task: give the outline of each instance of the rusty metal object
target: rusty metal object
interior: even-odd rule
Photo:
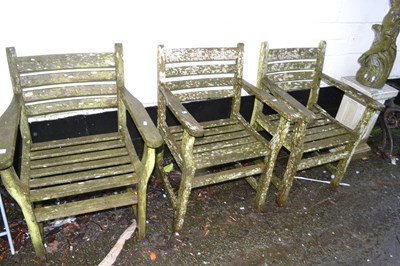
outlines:
[[[378,147],[379,152],[384,159],[389,160],[392,164],[396,164],[399,154],[395,154],[393,150],[394,148],[394,141],[392,133],[392,129],[396,128],[400,128],[400,106],[395,103],[393,98],[386,101],[385,103],[386,109],[380,114],[379,118],[379,123],[382,130],[382,137],[380,145]]]

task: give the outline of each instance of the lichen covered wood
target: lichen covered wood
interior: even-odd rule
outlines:
[[[14,47],[6,49],[14,92],[14,98],[6,112],[0,118],[0,148],[6,151],[0,155],[0,172],[3,184],[22,209],[37,256],[44,260],[45,252],[43,244],[42,223],[50,220],[125,206],[132,206],[137,214],[138,234],[139,239],[144,238],[146,221],[146,196],[147,184],[155,162],[155,151],[162,143],[162,139],[143,106],[124,86],[123,56],[121,44],[116,44],[114,53],[101,53],[46,55],[17,57]],[[100,110],[114,108],[118,113],[118,132],[41,142],[33,142],[29,128],[29,119],[38,117],[54,119],[55,115],[88,110]],[[126,124],[127,112],[131,117],[145,143],[142,155],[138,155],[132,143]],[[17,174],[13,167],[13,161],[18,128],[22,137],[22,155],[21,174]]]
[[[248,83],[242,79],[243,65],[243,44],[238,44],[237,47],[217,48],[191,48],[169,49],[159,46],[158,55],[158,127],[166,144],[182,174],[182,178],[178,188],[174,188],[164,170],[164,149],[159,149],[157,156],[157,167],[164,181],[168,196],[175,210],[174,230],[178,231],[182,228],[190,194],[192,189],[237,179],[245,178],[257,192],[255,205],[258,209],[263,206],[277,155],[282,145],[283,140],[289,128],[289,120],[295,120],[300,118],[293,109],[288,108],[269,93],[258,88]],[[240,105],[240,98],[243,90],[253,95],[261,102],[268,105],[282,115],[283,119],[276,135],[277,139],[270,142],[259,135],[256,131],[239,113]],[[186,108],[183,102],[216,99],[231,98],[232,102],[230,116],[223,119],[202,122],[198,122]],[[167,125],[167,116],[169,112],[178,120],[178,125]]]
[[[322,40],[317,47],[270,49],[267,42],[261,44],[257,86],[271,93],[290,108],[295,109],[301,119],[290,122],[289,132],[283,143],[284,147],[290,152],[285,171],[280,178],[273,181],[279,189],[277,200],[279,205],[283,205],[287,198],[296,173],[301,170],[329,163],[335,163],[331,185],[333,189],[337,188],[345,173],[352,156],[364,133],[367,125],[374,113],[383,108],[382,104],[358,92],[354,89],[330,77],[322,72],[326,44]],[[356,101],[364,105],[366,109],[358,126],[352,130],[341,124],[332,117],[317,103],[319,94],[321,81],[336,87]],[[266,131],[273,135],[277,135],[281,117],[281,114],[264,114],[260,103],[256,102],[255,114],[253,113],[252,125],[259,131]],[[305,107],[287,92],[296,90],[309,90],[309,98]]]

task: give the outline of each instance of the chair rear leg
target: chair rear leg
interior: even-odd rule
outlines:
[[[349,156],[339,161],[334,179],[332,179],[330,185],[333,190],[337,190],[338,187],[343,178],[344,175],[350,162],[357,147],[361,141],[363,135],[364,135],[366,128],[370,121],[372,117],[376,112],[377,111],[371,108],[372,107],[367,107],[363,114],[361,119],[355,130],[358,134],[358,138],[355,142],[351,144],[353,146],[347,147],[350,152]]]

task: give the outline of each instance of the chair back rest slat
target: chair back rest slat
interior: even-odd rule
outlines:
[[[190,48],[166,49],[162,46],[159,47],[159,83],[165,84],[167,89],[174,92],[182,101],[190,101],[214,99],[219,98],[232,97],[235,93],[229,92],[236,88],[236,79],[242,77],[242,68],[241,66],[243,53],[241,44],[237,47],[219,48]]]
[[[189,62],[214,61],[223,61],[236,60],[237,56],[238,56],[238,52],[236,47],[232,48],[177,48],[179,49],[174,48],[165,50],[165,58],[166,62],[170,63]]]
[[[78,53],[76,54],[63,54],[49,55],[29,56],[17,57],[17,65],[18,69],[21,74],[36,72],[61,70],[76,69],[83,68],[81,69],[100,68],[114,68],[115,66],[114,53]]]
[[[82,53],[29,56],[17,57],[16,53],[14,48],[7,48],[7,52],[9,60],[10,70],[11,77],[15,77],[14,91],[21,93],[25,111],[28,118],[39,116],[44,116],[50,119],[54,114],[57,118],[62,113],[78,113],[83,111],[103,109],[116,108],[118,103],[117,76],[116,66],[118,61],[114,53]],[[116,49],[122,49],[122,46],[116,44]]]
[[[321,41],[320,47],[302,48],[294,48],[272,49],[266,48],[264,58],[262,58],[261,67],[263,68],[261,71],[263,77],[267,77],[274,82],[281,88],[287,91],[302,90],[318,90],[320,85],[320,75],[322,72],[322,63],[325,51],[325,43]]]
[[[281,61],[300,60],[315,60],[317,56],[318,52],[318,48],[313,47],[311,48],[288,48],[274,49],[270,49],[268,54],[269,62]]]

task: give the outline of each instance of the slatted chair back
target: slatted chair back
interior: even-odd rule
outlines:
[[[23,106],[23,118],[33,120],[37,119],[42,120],[54,119],[63,116],[82,113],[89,113],[92,111],[112,108],[116,108],[118,104],[118,96],[117,87],[123,88],[122,47],[120,44],[116,44],[116,53],[91,53],[26,56],[18,57],[14,47],[7,48],[7,54],[14,92],[21,95]]]
[[[167,89],[177,96],[181,102],[205,100],[225,98],[233,98],[233,112],[238,112],[238,108],[240,103],[240,84],[243,73],[243,44],[238,44],[237,47],[225,48],[202,48],[180,49],[178,48],[166,49],[161,45],[159,48],[159,84],[165,84]]]
[[[283,90],[288,91],[310,90],[308,103],[308,107],[312,106],[316,103],[318,96],[318,92],[320,88],[322,69],[323,68],[326,46],[325,41],[321,41],[318,47],[300,48],[282,48],[270,49],[267,42],[262,43],[261,51],[266,54],[261,54],[260,57],[265,59],[261,61],[264,65],[259,67],[258,80],[261,81],[263,77],[268,77],[269,80],[273,82]]]

